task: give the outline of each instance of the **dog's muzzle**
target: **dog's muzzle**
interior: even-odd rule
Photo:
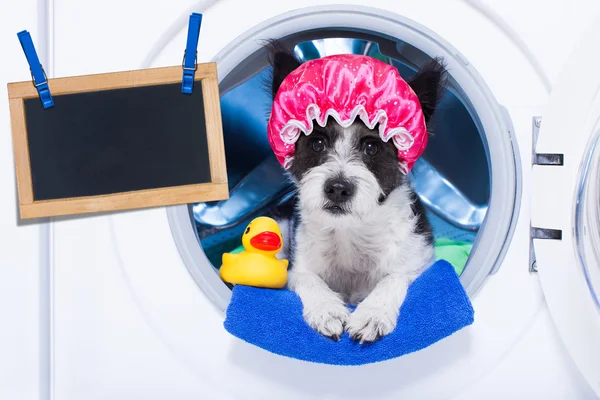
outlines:
[[[328,211],[334,214],[343,214],[348,212],[345,207],[353,197],[355,192],[355,184],[348,180],[342,177],[335,177],[327,180],[324,185],[324,193],[325,197],[328,201],[324,208]]]

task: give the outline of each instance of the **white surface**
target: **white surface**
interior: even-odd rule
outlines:
[[[535,242],[536,255],[541,283],[552,315],[561,337],[567,346],[575,361],[596,392],[600,397],[600,311],[592,299],[582,268],[576,260],[574,231],[575,221],[575,200],[579,182],[580,169],[590,137],[598,131],[600,114],[600,78],[594,66],[600,61],[600,56],[589,49],[600,41],[600,29],[598,23],[594,23],[583,41],[578,44],[566,63],[565,68],[557,81],[546,111],[547,116],[543,122],[537,147],[539,153],[564,153],[564,167],[552,167],[536,166],[533,172],[534,189],[532,201],[532,226],[562,230],[562,241],[540,240]],[[599,265],[591,265],[591,269],[599,269]]]
[[[481,379],[454,400],[471,400],[542,399],[546,400],[561,399],[577,400],[586,399],[596,399],[595,394],[579,372],[560,340],[555,329],[552,329],[552,321],[547,308],[543,307],[535,318],[524,330],[519,339],[509,353],[500,361],[498,366],[482,375]]]
[[[149,210],[60,220],[55,227],[55,399],[140,398],[344,398],[453,398],[592,398],[591,392],[558,341],[545,311],[536,314],[544,305],[537,279],[527,273],[527,250],[528,206],[524,203],[513,244],[499,273],[489,280],[475,298],[476,324],[421,352],[382,364],[349,369],[307,364],[278,357],[232,339],[222,329],[222,318],[197,288],[181,263],[171,237],[164,209]],[[38,399],[38,387],[38,226],[16,227],[14,177],[5,92],[0,111],[4,121],[0,145],[0,181],[4,188],[0,256],[2,315],[11,328],[2,330],[0,398]],[[55,75],[60,76],[137,68],[161,33],[192,2],[144,2],[140,0],[119,0],[94,6],[77,0],[56,0]],[[510,110],[525,161],[529,156],[531,115],[537,115],[547,96],[522,55],[490,23],[462,3],[442,0],[405,4],[397,10],[436,31],[460,50],[485,78],[498,100]],[[557,64],[563,63],[583,24],[598,5],[594,2],[527,2],[513,0],[491,3],[534,48],[552,78]],[[205,14],[199,49],[199,60],[205,61],[236,36],[262,20],[293,8],[290,2],[272,2],[223,0]],[[35,24],[36,5],[33,1],[2,2],[1,44],[7,67],[2,70],[2,80],[21,80],[30,78],[15,32]],[[185,32],[181,32],[158,60],[156,65],[176,65],[180,62]],[[529,175],[524,171],[524,199],[529,195]],[[461,15],[461,26],[445,20],[449,15]],[[391,2],[372,0],[370,5],[390,8]],[[329,3],[325,1],[307,1],[305,5]]]
[[[39,301],[38,293],[40,289],[40,227],[34,224],[26,223],[18,225],[16,188],[6,82],[31,79],[27,63],[16,35],[20,30],[27,29],[31,30],[33,42],[38,43],[41,39],[37,32],[38,18],[36,0],[21,0],[17,3],[3,0],[0,4],[0,49],[2,56],[2,66],[0,70],[0,186],[0,302],[0,399],[38,399],[40,375],[39,357],[40,337],[39,311],[42,306]]]

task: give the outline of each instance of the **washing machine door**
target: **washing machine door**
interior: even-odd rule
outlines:
[[[600,21],[596,21],[576,47],[555,84],[551,98],[542,120],[533,157],[531,220],[535,264],[548,306],[560,336],[578,367],[598,396],[600,396],[600,144],[600,75],[598,69],[600,58]]]

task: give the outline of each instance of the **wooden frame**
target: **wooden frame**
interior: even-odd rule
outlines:
[[[204,104],[211,182],[207,183],[127,192],[105,195],[38,201],[34,201],[24,103],[25,99],[38,97],[38,92],[31,81],[8,83],[8,91],[20,213],[22,219],[142,208],[189,203],[201,201],[214,201],[228,198],[228,189],[216,64],[212,63],[198,64],[194,79],[201,82]],[[53,79],[48,80],[51,95],[58,95],[177,83],[182,81],[182,67],[178,66]]]

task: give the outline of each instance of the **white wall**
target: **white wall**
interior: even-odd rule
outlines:
[[[20,31],[26,29],[30,31],[35,45],[43,50],[43,33],[38,28],[38,6],[36,0],[0,0],[0,51],[2,55],[0,73],[0,317],[0,399],[30,399],[39,398],[40,384],[40,327],[39,314],[41,305],[39,296],[40,282],[40,241],[41,229],[38,223],[19,223],[7,91],[7,82],[27,80],[31,79],[29,68],[16,35]],[[39,51],[39,56],[44,57],[45,52]]]

